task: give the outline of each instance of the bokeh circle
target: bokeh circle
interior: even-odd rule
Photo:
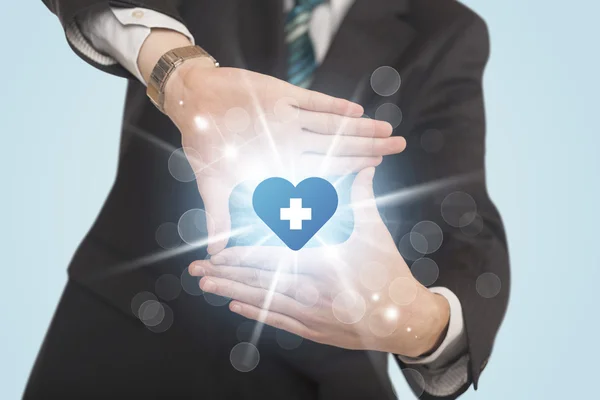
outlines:
[[[482,274],[477,278],[476,283],[476,289],[479,295],[485,298],[492,298],[496,296],[500,293],[501,287],[501,281],[499,277],[495,274],[491,272],[487,272]]]
[[[468,236],[473,237],[478,235],[483,230],[484,224],[482,217],[478,214],[476,214],[470,223],[464,226],[461,226],[462,233]],[[471,218],[471,216],[465,216],[467,220]]]
[[[464,192],[459,191],[448,194],[444,199],[441,205],[441,213],[444,220],[451,226],[458,228],[466,226],[470,224],[475,219],[477,208],[475,200],[468,194]]]
[[[386,97],[395,94],[399,89],[401,85],[401,77],[397,70],[389,66],[381,66],[374,71],[371,76],[370,83],[372,88],[378,95]]]
[[[417,397],[417,398],[421,396],[424,392],[425,384],[425,380],[421,373],[414,369],[410,368],[406,368],[401,370],[406,378],[409,385],[413,392]]]
[[[246,110],[240,107],[235,107],[230,109],[225,113],[224,117],[226,126],[229,131],[233,133],[241,133],[246,131],[250,125],[250,116]]]
[[[211,216],[201,209],[192,209],[185,212],[180,218],[178,222],[178,232],[182,240],[186,243],[192,245],[197,245],[206,241],[208,238],[209,225],[212,229],[214,226],[214,222]]]
[[[260,354],[257,348],[251,343],[247,342],[239,343],[233,347],[230,353],[230,361],[233,367],[237,370],[241,372],[250,372],[258,366],[260,359]]]
[[[402,111],[400,109],[396,104],[392,103],[385,103],[378,107],[375,113],[375,119],[378,120],[385,121],[391,124],[394,129],[398,127],[401,124],[403,117]]]
[[[368,322],[369,329],[373,335],[381,338],[389,336],[397,330],[399,321],[399,310],[394,307],[379,307],[370,314]]]
[[[167,304],[161,303],[162,308],[164,315],[161,321],[157,324],[152,326],[146,325],[149,330],[155,333],[162,333],[166,331],[173,325],[174,319],[174,314],[171,308]]]
[[[140,307],[138,313],[138,317],[145,325],[150,327],[155,326],[161,323],[165,316],[165,310],[163,305],[161,302],[154,300],[148,300],[143,303]]]
[[[403,306],[411,304],[416,298],[417,294],[417,286],[413,278],[409,277],[399,277],[392,281],[389,287],[389,295],[393,302],[399,305]]]
[[[413,233],[409,232],[404,235],[401,239],[398,244],[398,248],[400,253],[404,259],[411,261],[417,260],[423,256],[423,253],[419,253],[413,246],[411,242],[414,241],[427,241],[424,237],[421,239],[418,238],[419,233]],[[412,235],[412,240],[410,239]]]
[[[158,296],[162,299],[166,301],[171,301],[177,298],[181,292],[182,286],[179,277],[171,274],[162,274],[157,280],[155,284],[155,291]]]
[[[136,294],[132,299],[130,303],[132,312],[135,317],[139,318],[139,314],[140,308],[145,302],[150,301],[156,301],[158,300],[155,294],[147,291],[143,291]]]
[[[424,286],[430,286],[434,284],[437,280],[439,276],[439,268],[437,264],[433,259],[429,258],[420,258],[414,262],[411,266],[411,272],[414,278],[420,283]]]
[[[155,233],[155,238],[158,245],[162,248],[168,250],[173,249],[177,247],[181,244],[181,238],[179,235],[178,228],[177,224],[171,222],[167,222],[160,225],[157,229]]]
[[[190,295],[195,296],[202,295],[203,291],[201,289],[199,285],[200,277],[193,276],[189,274],[188,268],[185,268],[182,272],[180,278],[181,285],[184,291]]]
[[[184,183],[193,181],[195,178],[194,170],[192,168],[186,156],[186,154],[183,148],[179,148],[172,152],[169,158],[168,163],[168,168],[170,173],[176,180]]]
[[[366,303],[363,297],[357,292],[349,290],[344,290],[336,295],[332,303],[332,310],[335,317],[341,322],[345,324],[354,324],[360,321],[364,317],[366,310]]]
[[[410,233],[410,241],[413,246],[419,253],[426,254],[431,254],[438,250],[442,244],[443,240],[443,233],[440,227],[434,221],[423,221],[416,224],[412,229]]]
[[[280,347],[286,350],[293,350],[299,347],[303,343],[303,338],[299,336],[286,331],[285,330],[277,329],[275,335],[276,341]]]

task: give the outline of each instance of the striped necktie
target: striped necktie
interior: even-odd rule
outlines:
[[[285,37],[288,50],[288,63],[287,78],[288,82],[298,86],[306,88],[312,83],[313,75],[316,69],[316,62],[314,48],[309,33],[310,22],[313,9],[327,0],[296,0],[295,5],[287,16],[285,24]]]

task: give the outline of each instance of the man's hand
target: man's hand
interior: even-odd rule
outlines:
[[[296,252],[280,247],[237,247],[226,249],[207,260],[192,263],[189,269],[192,275],[203,276],[199,285],[205,291],[234,299],[229,306],[231,310],[248,318],[261,321],[317,342],[352,349],[368,349],[415,357],[435,349],[443,337],[449,318],[449,305],[443,297],[430,292],[415,279],[399,253],[391,236],[380,217],[374,198],[372,184],[374,168],[368,168],[357,175],[352,190],[352,202],[355,224],[353,233],[349,240],[339,245],[316,248],[306,248]]]
[[[402,137],[391,137],[392,127],[389,123],[362,118],[363,108],[358,104],[297,87],[272,77],[237,68],[215,68],[210,60],[200,58],[187,61],[177,68],[167,82],[165,89],[165,111],[182,133],[183,148],[196,175],[198,188],[208,215],[209,253],[214,254],[224,249],[228,241],[231,224],[228,204],[230,195],[235,186],[247,180],[259,181],[270,176],[279,176],[298,180],[306,176],[343,175],[378,165],[384,155],[399,153],[404,150],[406,142]],[[157,31],[152,33],[143,46],[139,62],[144,77],[165,50],[164,42],[158,39],[168,33]]]

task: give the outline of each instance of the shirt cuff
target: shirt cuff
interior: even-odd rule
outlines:
[[[425,391],[433,396],[449,396],[455,393],[468,382],[468,346],[461,305],[460,301],[452,291],[443,287],[432,287],[430,291],[444,296],[448,301],[450,309],[450,318],[447,333],[441,345],[429,356],[415,358],[402,356],[398,356],[399,360],[411,368],[415,369],[423,378],[422,384]]]
[[[108,8],[95,9],[82,16],[79,21],[83,36],[89,41],[94,50],[117,61],[145,85],[146,83],[139,70],[137,62],[141,47],[153,28],[160,28],[174,30],[188,37],[192,44],[195,44],[194,38],[185,25],[173,18],[152,10],[141,8]]]

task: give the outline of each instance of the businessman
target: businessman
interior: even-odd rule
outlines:
[[[488,361],[508,301],[509,273],[507,249],[501,220],[486,191],[484,175],[485,124],[481,81],[489,50],[486,25],[476,14],[453,0],[286,1],[278,0],[165,1],[48,0],[43,2],[59,17],[73,51],[95,67],[129,79],[117,180],[97,220],[78,249],[69,268],[69,280],[30,377],[24,398],[199,397],[214,399],[279,399],[396,398],[387,373],[387,354],[392,353],[416,394],[423,398],[455,398],[477,382]],[[320,176],[324,164],[331,175],[355,174],[351,197],[354,225],[350,240],[330,248],[306,248],[292,256],[282,248],[236,246],[229,205],[234,188],[245,181],[295,171],[301,176]],[[180,222],[189,209],[202,216],[208,239],[203,245],[187,240]],[[164,226],[179,221],[180,247],[164,244]],[[172,169],[178,154],[185,154],[193,179],[183,179]],[[266,323],[263,329],[253,329],[252,339],[243,337],[249,319]],[[166,277],[180,277],[186,293],[179,293]],[[185,288],[190,279],[204,291]],[[221,296],[233,299],[226,308]],[[282,162],[268,162],[277,153]]]

